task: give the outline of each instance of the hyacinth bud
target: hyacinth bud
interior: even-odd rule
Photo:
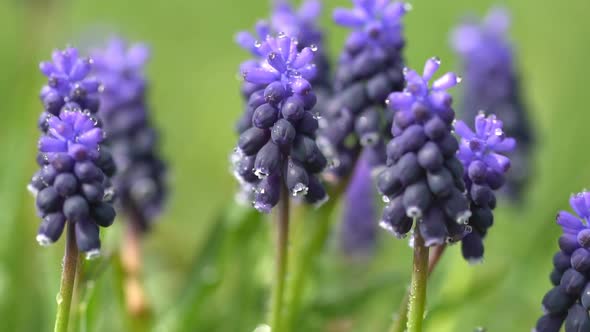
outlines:
[[[461,137],[460,148],[457,155],[464,168],[464,178],[467,185],[468,196],[471,202],[471,217],[468,223],[478,235],[478,240],[482,241],[492,223],[493,217],[492,213],[496,200],[494,190],[498,190],[503,184],[504,174],[509,170],[510,160],[502,154],[513,150],[516,144],[515,140],[506,136],[503,130],[503,123],[494,115],[486,116],[481,112],[475,118],[475,131],[471,130],[463,121],[458,121],[455,126],[457,134]],[[483,259],[483,250],[479,251],[482,256],[474,256],[475,252],[464,248],[463,252],[466,259],[477,260]],[[464,242],[462,246],[468,246]],[[473,246],[473,242],[469,246]]]
[[[336,23],[352,29],[341,55],[334,81],[334,93],[323,110],[318,137],[322,140],[321,150],[333,166],[328,171],[333,178],[342,178],[351,174],[355,164],[346,162],[352,152],[352,160],[358,159],[362,150],[371,150],[381,158],[373,158],[371,168],[382,166],[386,160],[385,142],[391,139],[391,127],[392,115],[385,111],[385,99],[390,92],[402,90],[404,80],[402,72],[403,67],[402,52],[404,44],[401,21],[406,10],[396,11],[389,10],[401,4],[390,1],[361,3],[356,1],[353,9],[338,8],[334,12],[333,17]]]
[[[451,134],[451,128],[448,124],[448,118],[443,118],[440,114],[453,114],[447,99],[440,96],[446,94],[446,89],[457,83],[456,76],[447,74],[437,80],[429,88],[428,83],[437,67],[439,59],[431,59],[426,62],[424,78],[420,76],[414,71],[407,68],[404,72],[407,83],[403,92],[392,93],[388,98],[388,106],[396,113],[391,130],[393,138],[387,145],[387,166],[378,178],[378,187],[390,202],[384,212],[383,223],[389,231],[397,224],[403,225],[394,229],[394,233],[406,234],[410,229],[415,219],[417,222],[415,231],[419,231],[427,246],[432,246],[459,240],[468,232],[464,224],[470,214],[468,201],[462,191],[463,181],[462,169],[459,164],[460,173],[455,169],[458,144]],[[403,210],[403,216],[398,215]]]
[[[106,173],[117,167],[121,170],[113,177],[113,183],[118,195],[117,203],[121,210],[130,217],[129,221],[135,224],[137,229],[147,231],[161,211],[166,197],[166,167],[160,157],[158,149],[158,136],[150,120],[146,92],[147,83],[143,72],[151,54],[146,44],[138,43],[129,45],[122,39],[114,38],[103,47],[93,51],[95,75],[104,83],[104,91],[101,95],[99,117],[103,122],[105,130],[110,134],[108,144],[112,149],[114,158],[104,154],[98,161]],[[110,224],[110,210],[100,210],[107,214],[104,219],[95,221],[100,225]],[[91,189],[87,187],[88,193],[92,197]]]
[[[280,199],[281,186],[285,186],[292,196],[303,197],[306,202],[316,204],[323,202],[327,197],[325,190],[314,174],[319,173],[326,167],[327,161],[320,151],[315,141],[315,132],[319,126],[317,120],[310,111],[317,101],[310,82],[316,74],[314,60],[315,48],[303,48],[299,50],[297,41],[283,33],[277,38],[265,35],[262,43],[250,50],[259,59],[242,66],[242,74],[246,82],[257,85],[260,89],[249,96],[248,109],[254,109],[249,128],[242,128],[236,152],[231,156],[234,173],[242,185],[242,192],[253,192],[253,206],[261,212],[269,213]],[[241,33],[240,44],[243,46],[255,40]]]
[[[590,318],[588,314],[588,308],[590,308],[590,284],[586,274],[590,269],[590,252],[577,241],[578,237],[584,237],[588,230],[588,225],[590,205],[586,202],[590,202],[590,193],[584,192],[571,196],[570,203],[577,216],[562,210],[557,216],[557,222],[564,232],[559,241],[560,251],[555,254],[553,258],[554,269],[550,277],[552,284],[556,286],[545,295],[542,301],[545,314],[537,322],[536,331],[545,331],[558,332],[564,324],[566,331],[585,331],[590,329]]]
[[[460,117],[465,121],[471,121],[477,114],[479,110],[485,110],[504,119],[504,132],[515,139],[520,143],[514,152],[512,170],[507,176],[507,183],[504,189],[513,198],[520,198],[530,173],[530,156],[534,137],[533,132],[520,91],[518,75],[513,53],[513,48],[507,36],[507,32],[510,19],[506,10],[494,7],[480,23],[473,20],[466,21],[455,29],[452,35],[452,43],[454,48],[461,60],[466,83],[463,88]]]
[[[87,77],[91,71],[91,61],[79,57],[76,49],[69,48],[63,51],[54,51],[53,62],[45,62],[41,64],[41,70],[48,79],[49,84],[42,89],[41,98],[45,107],[44,125],[40,126],[43,132],[38,144],[41,160],[41,168],[33,177],[29,186],[36,199],[37,210],[42,219],[37,238],[39,244],[45,246],[55,242],[60,238],[67,222],[75,228],[76,242],[79,250],[86,253],[89,259],[99,254],[100,242],[98,225],[110,227],[115,217],[115,212],[110,203],[105,202],[104,192],[111,186],[109,177],[114,172],[114,168],[103,167],[103,161],[108,159],[109,152],[101,146],[105,135],[95,114],[98,108],[97,97],[99,86],[97,79]],[[105,219],[97,220],[96,216],[108,217],[108,223]],[[110,211],[108,216],[102,213],[103,209]]]

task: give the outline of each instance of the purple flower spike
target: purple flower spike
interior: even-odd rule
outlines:
[[[393,91],[401,91],[404,83],[402,51],[404,44],[402,33],[402,19],[410,6],[400,2],[384,1],[355,0],[353,9],[336,9],[333,14],[335,22],[352,29],[341,55],[334,82],[334,94],[322,110],[319,137],[322,150],[332,165],[328,175],[337,180],[348,176],[354,167],[354,162],[364,149],[370,150],[380,158],[374,158],[371,167],[383,166],[385,159],[385,142],[391,138],[390,130],[392,119],[391,113],[384,112],[386,98]]]
[[[553,287],[544,297],[542,301],[544,312],[543,316],[538,320],[534,331],[543,332],[559,332],[565,323],[565,331],[585,331],[590,329],[590,317],[588,313],[590,306],[590,281],[587,276],[590,269],[590,228],[588,211],[590,211],[590,193],[585,191],[580,193],[572,195],[570,199],[570,205],[577,215],[572,214],[566,211],[561,211],[557,216],[557,224],[563,229],[563,234],[559,239],[560,250],[554,255],[553,262],[554,268],[550,276]]]
[[[461,137],[460,148],[457,156],[462,163],[465,171],[464,178],[468,192],[468,196],[471,202],[471,217],[468,224],[474,229],[468,240],[462,241],[462,249],[464,257],[471,262],[477,262],[483,260],[483,240],[493,222],[493,215],[492,211],[495,207],[496,201],[494,191],[499,189],[505,183],[505,175],[510,167],[510,159],[502,154],[514,150],[517,142],[512,138],[506,136],[503,130],[503,123],[493,115],[486,117],[482,112],[475,117],[475,133],[464,121],[458,121],[455,125],[456,133]]]
[[[96,112],[96,100],[100,85],[96,79],[88,76],[91,70],[92,64],[92,60],[88,58],[84,58],[79,56],[77,49],[69,47],[64,50],[55,50],[52,55],[52,61],[42,62],[39,69],[48,80],[47,84],[42,88],[40,96],[46,112],[57,116],[62,107],[68,102],[77,102],[80,108],[86,109],[92,113]]]
[[[28,188],[35,197],[37,211],[42,220],[37,237],[38,244],[46,246],[55,242],[61,237],[67,221],[75,228],[76,240],[79,251],[86,253],[87,258],[96,257],[100,252],[99,226],[108,227],[114,222],[115,211],[111,203],[113,192],[110,181],[115,172],[115,165],[109,152],[102,146],[104,135],[101,124],[92,113],[98,109],[99,103],[93,94],[98,91],[98,81],[85,79],[91,70],[92,62],[79,58],[76,50],[71,48],[61,52],[54,52],[53,63],[45,63],[41,65],[44,74],[49,77],[49,85],[44,88],[48,96],[59,96],[59,103],[49,105],[58,109],[48,108],[47,100],[43,100],[46,107],[40,124],[43,134],[39,141],[39,152],[42,157],[37,160],[42,168],[33,176]]]
[[[449,73],[434,81],[430,88],[428,83],[438,69],[441,61],[436,58],[431,58],[426,63],[422,76],[410,69],[405,69],[406,86],[403,91],[390,94],[388,101],[389,108],[394,112],[392,130],[393,139],[386,145],[387,160],[385,169],[377,177],[377,186],[386,204],[380,225],[400,238],[410,231],[415,220],[414,232],[419,231],[428,246],[440,245],[446,242],[456,242],[470,235],[470,227],[466,225],[471,213],[468,200],[464,193],[463,168],[456,156],[459,144],[451,132],[455,114],[451,106],[452,100],[446,90],[461,81],[455,74]]]
[[[282,34],[275,38],[269,35],[263,43],[255,44],[256,54],[263,59],[250,66],[243,67],[243,79],[259,89],[250,95],[247,110],[241,125],[241,133],[237,148],[231,158],[233,172],[242,187],[242,192],[252,203],[255,209],[268,214],[280,199],[288,199],[280,196],[281,186],[285,186],[292,196],[302,198],[310,204],[318,205],[327,199],[327,195],[323,187],[314,174],[320,173],[325,167],[327,162],[315,142],[315,135],[318,128],[318,121],[311,112],[317,100],[310,81],[315,76],[315,66],[313,62],[316,49],[304,48],[299,51],[298,44],[294,38]]]
[[[365,152],[358,161],[350,183],[346,192],[341,233],[341,243],[343,252],[350,257],[365,257],[371,255],[375,246],[377,231],[377,226],[375,196],[374,186],[371,173],[372,171],[369,161],[368,152]]]
[[[521,98],[517,70],[515,63],[512,44],[507,35],[510,23],[510,18],[507,11],[501,8],[495,8],[480,22],[472,18],[467,20],[456,28],[453,33],[451,42],[461,59],[465,78],[468,83],[464,85],[463,98],[460,115],[463,120],[471,121],[477,114],[481,110],[494,114],[503,119],[504,125],[503,130],[518,141],[519,145],[512,157],[512,171],[507,175],[506,184],[503,190],[513,198],[518,199],[530,174],[529,157],[534,134]]]
[[[162,210],[167,193],[166,182],[166,167],[159,154],[157,133],[149,119],[146,91],[147,86],[144,69],[150,55],[149,49],[145,44],[139,43],[129,45],[124,39],[116,38],[110,40],[104,48],[97,49],[92,53],[95,60],[95,74],[104,83],[104,92],[101,96],[101,106],[99,115],[103,122],[105,130],[109,132],[108,146],[112,147],[114,160],[119,171],[112,181],[119,196],[117,202],[120,208],[129,218],[126,218],[139,230],[148,231]]]

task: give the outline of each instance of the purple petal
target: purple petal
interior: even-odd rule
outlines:
[[[268,55],[267,60],[270,65],[280,73],[284,73],[287,69],[287,65],[284,60],[278,53],[273,52]]]
[[[40,63],[39,67],[41,71],[44,75],[48,77],[52,75],[56,70],[55,66],[50,62],[46,61]]]
[[[260,68],[254,68],[244,73],[244,79],[249,82],[257,84],[267,84],[273,82],[279,78],[279,74],[275,72],[271,72],[271,71]]]
[[[318,18],[320,14],[322,9],[322,3],[318,0],[305,0],[298,10],[298,14],[301,19],[305,21],[313,21]]]
[[[305,47],[298,55],[294,62],[293,61],[292,66],[295,68],[300,68],[304,66],[305,66],[313,61],[315,55],[313,49],[312,51],[310,47]]]
[[[516,140],[513,138],[505,138],[499,143],[494,145],[494,150],[500,152],[508,152],[514,150],[516,147]]]
[[[252,35],[252,34],[246,31],[243,31],[236,34],[235,38],[235,42],[241,47],[252,52],[255,48],[256,39]]]
[[[312,63],[298,70],[300,74],[304,79],[309,80],[313,80],[317,75],[317,67],[316,65]]]
[[[388,105],[391,110],[404,110],[410,108],[414,101],[414,97],[412,94],[404,92],[395,92],[390,94],[387,100]]]
[[[404,15],[408,10],[408,6],[406,3],[400,2],[395,2],[391,3],[385,8],[383,16],[385,20],[392,21],[396,21]]]
[[[501,36],[505,35],[508,30],[510,26],[511,20],[510,16],[508,12],[505,8],[498,7],[491,10],[484,20],[484,25],[489,32],[497,36]]]
[[[266,39],[267,36],[270,35],[270,28],[268,22],[264,21],[265,20],[261,20],[257,22],[255,26],[255,30],[259,38],[263,40]]]
[[[493,169],[499,172],[504,173],[510,168],[510,159],[502,155],[494,153],[490,153],[483,157],[483,161],[489,166]]]
[[[80,161],[83,160],[87,159],[88,155],[88,151],[87,147],[81,144],[70,144],[68,147],[67,151],[70,156],[76,160]]]
[[[87,59],[78,59],[74,65],[70,73],[69,72],[70,78],[71,80],[76,81],[82,80],[82,79],[88,75],[91,69],[91,64],[89,60]]]
[[[333,13],[333,19],[337,24],[348,27],[361,27],[365,22],[365,17],[359,13],[359,11],[341,8],[336,8]]]
[[[278,39],[278,49],[283,58],[284,59],[288,59],[291,51],[291,47],[292,39],[285,35],[284,36],[280,36]]]
[[[150,50],[148,46],[142,43],[138,43],[131,46],[127,52],[127,62],[129,66],[135,69],[140,69],[146,64],[149,59],[150,55]]]
[[[84,133],[78,137],[78,141],[83,144],[91,146],[95,146],[103,140],[103,131],[99,128],[94,128]]]
[[[437,70],[439,69],[441,63],[440,59],[436,57],[429,58],[426,62],[423,73],[423,78],[425,81],[429,81]]]
[[[583,218],[587,218],[590,214],[590,209],[589,211],[587,204],[586,206],[586,201],[584,193],[577,193],[579,194],[572,195],[570,198],[570,204],[572,208],[579,216]]]
[[[462,121],[457,121],[455,124],[455,129],[456,133],[464,139],[469,140],[476,138],[476,135],[466,123]]]
[[[482,41],[482,37],[478,27],[470,24],[459,27],[455,30],[452,35],[451,42],[453,46],[457,52],[464,55],[469,53],[476,49],[481,42]]]
[[[487,121],[485,116],[482,112],[476,116],[475,120],[475,124],[476,134],[480,137],[485,137],[486,131]]]
[[[41,137],[38,144],[39,146],[39,150],[42,152],[63,152],[67,151],[67,145],[66,141],[64,141],[52,138],[47,136],[42,136],[44,137]]]
[[[431,87],[435,90],[446,90],[455,86],[461,81],[461,78],[454,73],[450,72],[445,74],[434,82]]]
[[[556,221],[562,228],[565,233],[576,234],[581,230],[585,228],[581,220],[567,211],[560,211],[557,215]]]

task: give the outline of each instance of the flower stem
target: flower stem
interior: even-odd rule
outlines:
[[[145,318],[150,316],[151,309],[147,300],[145,294],[141,281],[142,267],[142,263],[140,230],[136,221],[131,217],[127,225],[123,246],[121,250],[121,261],[124,277],[124,292],[127,311],[132,318]]]
[[[78,258],[78,249],[76,243],[74,225],[67,221],[67,223],[65,251],[63,261],[63,268],[61,280],[60,289],[57,300],[57,311],[54,332],[68,332],[68,327],[72,297],[75,281]]]
[[[405,295],[400,305],[395,319],[390,327],[389,332],[404,332],[406,328],[409,297],[409,289],[405,294]],[[430,276],[433,272],[446,248],[445,244],[434,247],[429,256],[428,275]]]
[[[272,292],[272,298],[270,314],[270,325],[273,332],[281,332],[281,321],[283,306],[284,290],[287,267],[288,238],[289,232],[289,193],[285,185],[282,185],[280,200],[278,204],[278,210],[276,216],[276,254],[275,269],[274,284]]]
[[[426,296],[428,273],[429,248],[425,246],[424,241],[418,229],[416,229],[414,233],[414,258],[409,300],[407,328],[408,332],[422,332],[423,319],[426,301]]]

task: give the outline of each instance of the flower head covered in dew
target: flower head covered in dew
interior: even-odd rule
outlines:
[[[397,236],[403,236],[411,230],[414,218],[417,222],[414,232],[419,231],[424,239],[427,247],[460,240],[471,230],[466,224],[470,216],[469,203],[464,193],[463,168],[456,156],[459,145],[452,133],[452,124],[454,120],[454,112],[451,107],[452,99],[446,90],[458,84],[461,79],[453,73],[447,73],[435,80],[430,87],[429,82],[440,66],[440,60],[431,57],[426,63],[422,76],[410,69],[405,69],[404,73],[407,83],[403,92],[393,92],[388,99],[388,106],[395,113],[392,129],[393,138],[387,145],[387,167],[378,175],[377,186],[387,204],[383,212],[381,226]]]
[[[101,148],[105,136],[100,124],[92,114],[98,109],[98,103],[94,95],[99,85],[95,79],[86,79],[91,70],[92,61],[79,58],[77,50],[69,48],[64,51],[55,51],[53,63],[41,63],[41,70],[48,77],[49,83],[43,89],[42,96],[60,96],[63,100],[61,108],[57,111],[53,108],[57,104],[44,101],[46,116],[42,136],[39,141],[39,151],[42,158],[41,168],[32,178],[29,189],[35,195],[37,211],[42,220],[36,240],[43,246],[53,243],[61,237],[66,221],[71,223],[75,226],[76,242],[79,250],[86,253],[88,259],[97,256],[100,251],[99,226],[108,227],[114,222],[115,212],[111,204],[112,195],[110,187],[110,177],[115,173],[115,165],[108,151]]]
[[[236,36],[236,43],[253,55],[254,59],[246,61],[241,65],[241,71],[250,66],[257,66],[265,59],[258,51],[257,44],[265,40],[269,34],[284,34],[298,40],[298,52],[307,47],[315,50],[314,61],[317,75],[310,80],[317,98],[317,103],[313,110],[315,114],[319,114],[331,92],[331,84],[329,72],[329,60],[324,50],[324,44],[323,33],[318,24],[322,4],[317,0],[305,0],[297,10],[286,1],[276,0],[269,21],[259,21],[255,27],[255,34],[245,31],[239,32]],[[237,124],[237,128],[240,133],[250,125],[249,119],[253,111],[248,102],[254,93],[259,94],[263,93],[264,85],[243,81],[242,86],[242,95],[246,102],[245,113]]]
[[[113,156],[119,171],[113,179],[113,183],[118,193],[117,202],[124,213],[130,216],[129,221],[135,223],[139,230],[147,231],[161,211],[166,197],[166,167],[159,154],[158,147],[158,135],[149,118],[146,91],[147,84],[144,72],[144,68],[149,58],[149,48],[144,44],[138,43],[129,45],[121,38],[113,38],[102,48],[94,50],[93,55],[95,62],[94,72],[104,85],[99,116],[103,121],[105,130],[109,131],[109,140],[107,144],[112,147]]]
[[[468,222],[473,231],[462,240],[462,250],[464,258],[471,262],[478,262],[482,260],[484,252],[483,238],[493,223],[493,215],[492,211],[496,205],[495,190],[499,190],[505,182],[505,175],[510,167],[510,159],[502,154],[514,150],[516,146],[516,140],[506,136],[503,130],[503,123],[494,115],[485,116],[485,114],[481,113],[475,117],[475,132],[471,130],[467,124],[459,120],[455,125],[456,132],[461,138],[459,151],[457,155],[465,170],[464,178],[471,204],[471,216]]]
[[[241,133],[236,150],[232,156],[232,166],[235,174],[245,190],[251,194],[254,208],[267,214],[279,202],[281,186],[285,185],[291,195],[305,199],[308,203],[319,204],[328,199],[325,190],[316,175],[323,170],[327,162],[315,143],[315,134],[318,127],[317,120],[310,111],[316,103],[316,97],[309,82],[316,73],[313,61],[315,51],[308,47],[298,52],[298,42],[293,38],[282,34],[277,37],[267,37],[264,42],[256,44],[257,53],[265,59],[259,66],[244,69],[242,73],[245,81],[265,86],[262,94],[250,99],[250,106],[255,108],[250,120],[250,127]]]
[[[388,1],[355,0],[353,9],[338,8],[334,12],[333,17],[336,23],[352,29],[341,54],[334,81],[334,93],[330,100],[322,111],[318,139],[321,149],[330,161],[331,166],[327,175],[335,181],[348,176],[353,170],[355,161],[363,149],[373,150],[374,155],[381,157],[372,159],[371,167],[382,166],[385,162],[385,142],[390,139],[391,114],[385,111],[385,102],[387,95],[393,91],[400,91],[403,87],[403,61],[401,53],[404,45],[401,20],[409,7],[405,3]]]
[[[455,50],[460,57],[466,82],[463,89],[460,117],[466,121],[470,121],[476,116],[478,111],[483,109],[490,113],[495,114],[503,120],[505,132],[516,139],[519,143],[518,147],[512,155],[512,168],[506,179],[506,183],[503,190],[513,198],[518,199],[530,174],[529,157],[534,135],[531,126],[521,95],[512,44],[507,36],[510,23],[510,17],[506,10],[501,8],[493,8],[481,22],[474,19],[467,20],[455,29],[452,36],[452,44]]]
[[[553,288],[544,297],[542,301],[544,314],[537,322],[534,332],[559,332],[565,322],[565,331],[590,331],[590,318],[588,312],[590,308],[590,285],[588,277],[590,270],[590,193],[585,191],[580,193],[572,195],[570,199],[570,204],[576,215],[565,211],[558,212],[557,223],[562,229],[563,233],[559,239],[559,250],[553,258],[554,269],[551,273],[550,278]]]

